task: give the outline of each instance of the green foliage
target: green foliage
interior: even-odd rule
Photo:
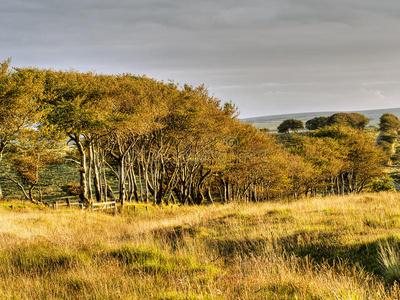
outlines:
[[[326,126],[336,126],[334,125],[340,126],[351,127],[357,129],[364,129],[367,124],[369,123],[369,119],[363,115],[358,113],[337,113],[327,117],[321,116],[323,117],[316,117],[307,121],[306,124],[306,128],[309,130],[317,130],[325,127]]]
[[[279,133],[286,133],[290,131],[290,130],[295,131],[297,131],[304,128],[304,125],[302,121],[301,120],[291,119],[287,119],[289,120],[284,120],[277,128]]]
[[[400,121],[398,117],[394,115],[389,113],[384,113],[380,118],[379,129],[384,132],[391,132],[396,134],[400,127]]]
[[[381,131],[378,140],[379,146],[384,150],[388,157],[388,164],[394,163],[396,164],[398,160],[398,155],[396,154],[397,150],[396,148],[398,136],[398,130],[400,126],[400,122],[397,117],[391,114],[384,114],[381,118],[380,129]]]
[[[30,131],[30,128],[39,122],[45,112],[42,101],[44,88],[44,72],[33,68],[17,68],[10,71],[10,59],[1,64],[0,83],[0,154],[2,154],[6,146],[13,143],[26,131]]]
[[[364,115],[357,113],[337,113],[332,115],[327,118],[327,125],[335,125],[348,126],[357,129],[364,129],[367,124],[369,123],[369,119],[364,116]]]
[[[372,182],[372,190],[376,192],[385,191],[391,191],[395,190],[394,183],[393,185],[393,180],[390,176],[386,176]]]
[[[397,134],[391,133],[386,133],[382,134],[380,138],[381,138],[381,141],[384,141],[393,145],[397,139]]]
[[[395,153],[391,156],[391,160],[394,165],[398,165],[400,162],[400,147],[396,147],[395,149]]]
[[[309,130],[316,130],[324,127],[328,125],[328,118],[323,116],[321,117],[316,117],[307,121],[305,124],[305,127]]]

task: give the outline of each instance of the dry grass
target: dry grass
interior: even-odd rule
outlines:
[[[222,205],[195,207],[184,207],[132,211],[125,210],[115,216],[102,213],[85,212],[76,210],[49,210],[14,203],[15,209],[10,209],[10,203],[0,203],[0,299],[396,299],[400,297],[397,274],[400,215],[400,195],[393,193],[381,193],[355,196],[305,199],[290,203],[274,202],[245,205]]]

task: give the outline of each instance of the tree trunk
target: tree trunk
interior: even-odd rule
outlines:
[[[80,171],[79,169],[80,177],[80,186],[81,190],[79,195],[81,203],[83,203],[87,205],[91,203],[90,202],[88,198],[87,175],[86,173],[87,169],[86,162],[86,153],[83,145],[80,140],[79,136],[76,134],[72,136],[69,137],[76,143],[80,157]]]
[[[126,198],[125,178],[126,177],[125,170],[125,158],[124,156],[118,160],[118,180],[119,198],[119,202],[123,205],[125,204]]]

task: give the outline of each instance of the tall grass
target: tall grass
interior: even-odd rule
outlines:
[[[387,280],[391,282],[400,281],[400,254],[398,244],[393,242],[390,245],[388,241],[385,241],[385,243],[379,245],[379,256],[380,262],[384,270],[384,274]]]
[[[400,196],[394,193],[383,193],[343,197],[303,199],[295,202],[275,202],[246,205],[233,204],[196,207],[179,207],[136,211],[124,209],[117,215],[71,210],[53,210],[17,203],[10,210],[10,203],[0,203],[0,299],[395,299],[400,297],[398,282],[398,248],[399,238],[397,229],[400,224]]]

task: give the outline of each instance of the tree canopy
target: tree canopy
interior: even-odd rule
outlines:
[[[291,130],[296,132],[297,131],[303,129],[304,127],[303,121],[295,119],[286,119],[288,120],[284,120],[277,128],[279,133],[287,133]]]
[[[337,114],[307,122],[307,128],[316,131],[307,135],[274,135],[237,120],[238,109],[231,101],[223,103],[209,93],[203,85],[195,87],[186,84],[182,86],[132,74],[106,75],[89,72],[42,70],[31,68],[10,68],[10,60],[1,63],[0,84],[0,153],[6,151],[14,173],[3,178],[19,187],[26,199],[37,202],[42,198],[40,173],[47,165],[72,161],[76,166],[77,182],[72,182],[62,188],[70,194],[78,194],[81,202],[87,204],[96,201],[118,200],[122,205],[128,201],[152,202],[158,205],[165,203],[200,204],[206,201],[259,201],[283,197],[296,197],[318,193],[337,194],[360,192],[371,182],[382,174],[382,152],[362,129],[369,121],[360,114]],[[297,131],[304,128],[302,120],[289,119],[282,122],[278,128],[279,132]],[[71,157],[58,157],[55,153],[67,144]]]
[[[328,125],[328,118],[323,116],[319,117],[316,117],[307,121],[306,120],[305,127],[309,130],[316,130],[324,127]]]
[[[336,113],[327,117],[323,116],[311,119],[306,122],[306,128],[309,130],[315,130],[320,129],[326,126],[330,126],[335,125],[345,126],[357,129],[364,129],[367,124],[369,123],[369,119],[363,115],[358,113]]]
[[[380,131],[387,132],[392,132],[397,133],[400,128],[400,121],[398,117],[390,113],[384,113],[380,118],[379,129]]]

